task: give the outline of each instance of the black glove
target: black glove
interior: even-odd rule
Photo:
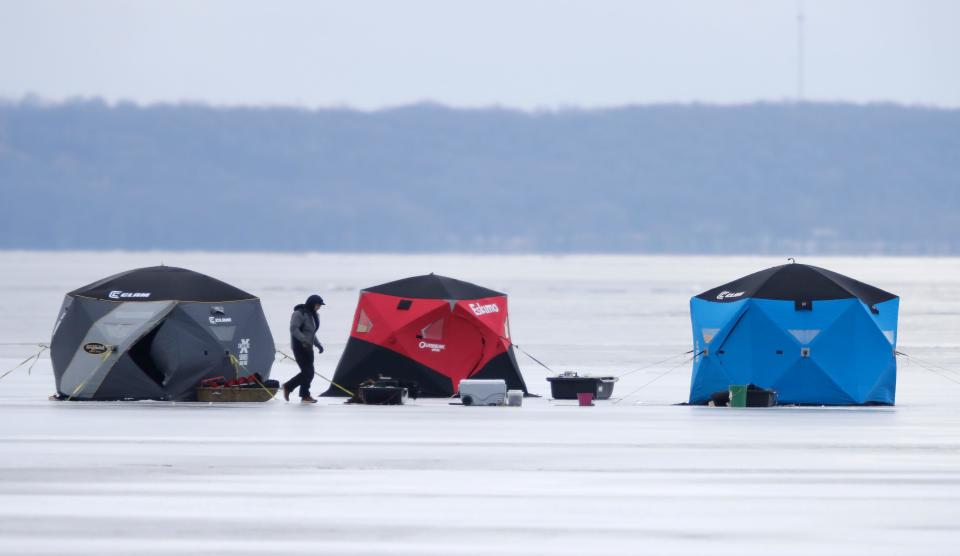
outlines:
[[[323,346],[318,344],[317,347],[318,353],[321,354],[325,351],[324,350]]]

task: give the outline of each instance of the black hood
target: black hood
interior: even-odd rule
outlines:
[[[325,305],[323,298],[315,294],[309,296],[304,304],[299,304],[294,307],[294,311],[299,311],[312,316],[316,328],[319,328],[319,318],[316,312],[311,309],[316,305]]]

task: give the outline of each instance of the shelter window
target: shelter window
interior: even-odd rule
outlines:
[[[371,320],[367,315],[364,310],[361,309],[356,328],[356,333],[367,333],[373,328],[373,324]]]
[[[708,344],[712,342],[713,339],[720,330],[719,328],[702,328],[701,332],[704,342]]]
[[[788,331],[799,343],[804,345],[812,342],[818,335],[822,331],[819,329],[789,329]]]
[[[406,299],[404,299],[399,302],[397,306],[397,310],[409,310],[412,305],[412,300]]]
[[[439,320],[434,322],[421,329],[421,338],[425,340],[443,340],[443,333],[444,319]]]

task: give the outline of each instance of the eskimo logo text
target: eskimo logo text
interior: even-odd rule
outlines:
[[[111,299],[117,299],[140,298],[149,298],[151,294],[148,292],[125,292],[117,290],[109,291],[108,297]]]
[[[499,309],[498,305],[494,303],[482,305],[477,303],[470,303],[469,306],[475,315],[480,316],[491,313],[498,313]]]
[[[737,298],[743,296],[745,292],[737,292],[721,291],[716,297],[717,300],[721,300],[733,298]]]
[[[436,343],[432,343],[424,341],[419,342],[419,349],[428,349],[434,352],[440,352],[446,348],[445,344]]]

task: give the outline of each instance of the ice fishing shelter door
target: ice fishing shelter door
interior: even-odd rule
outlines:
[[[129,364],[128,350],[149,333],[173,310],[175,303],[170,301],[110,304],[104,315],[93,321],[71,355],[60,379],[59,390],[65,395],[82,399],[92,398],[101,388],[115,366]],[[137,389],[147,391],[156,396],[162,395],[160,388],[154,384],[142,373],[130,373],[124,377],[124,385],[130,386],[132,382]]]

